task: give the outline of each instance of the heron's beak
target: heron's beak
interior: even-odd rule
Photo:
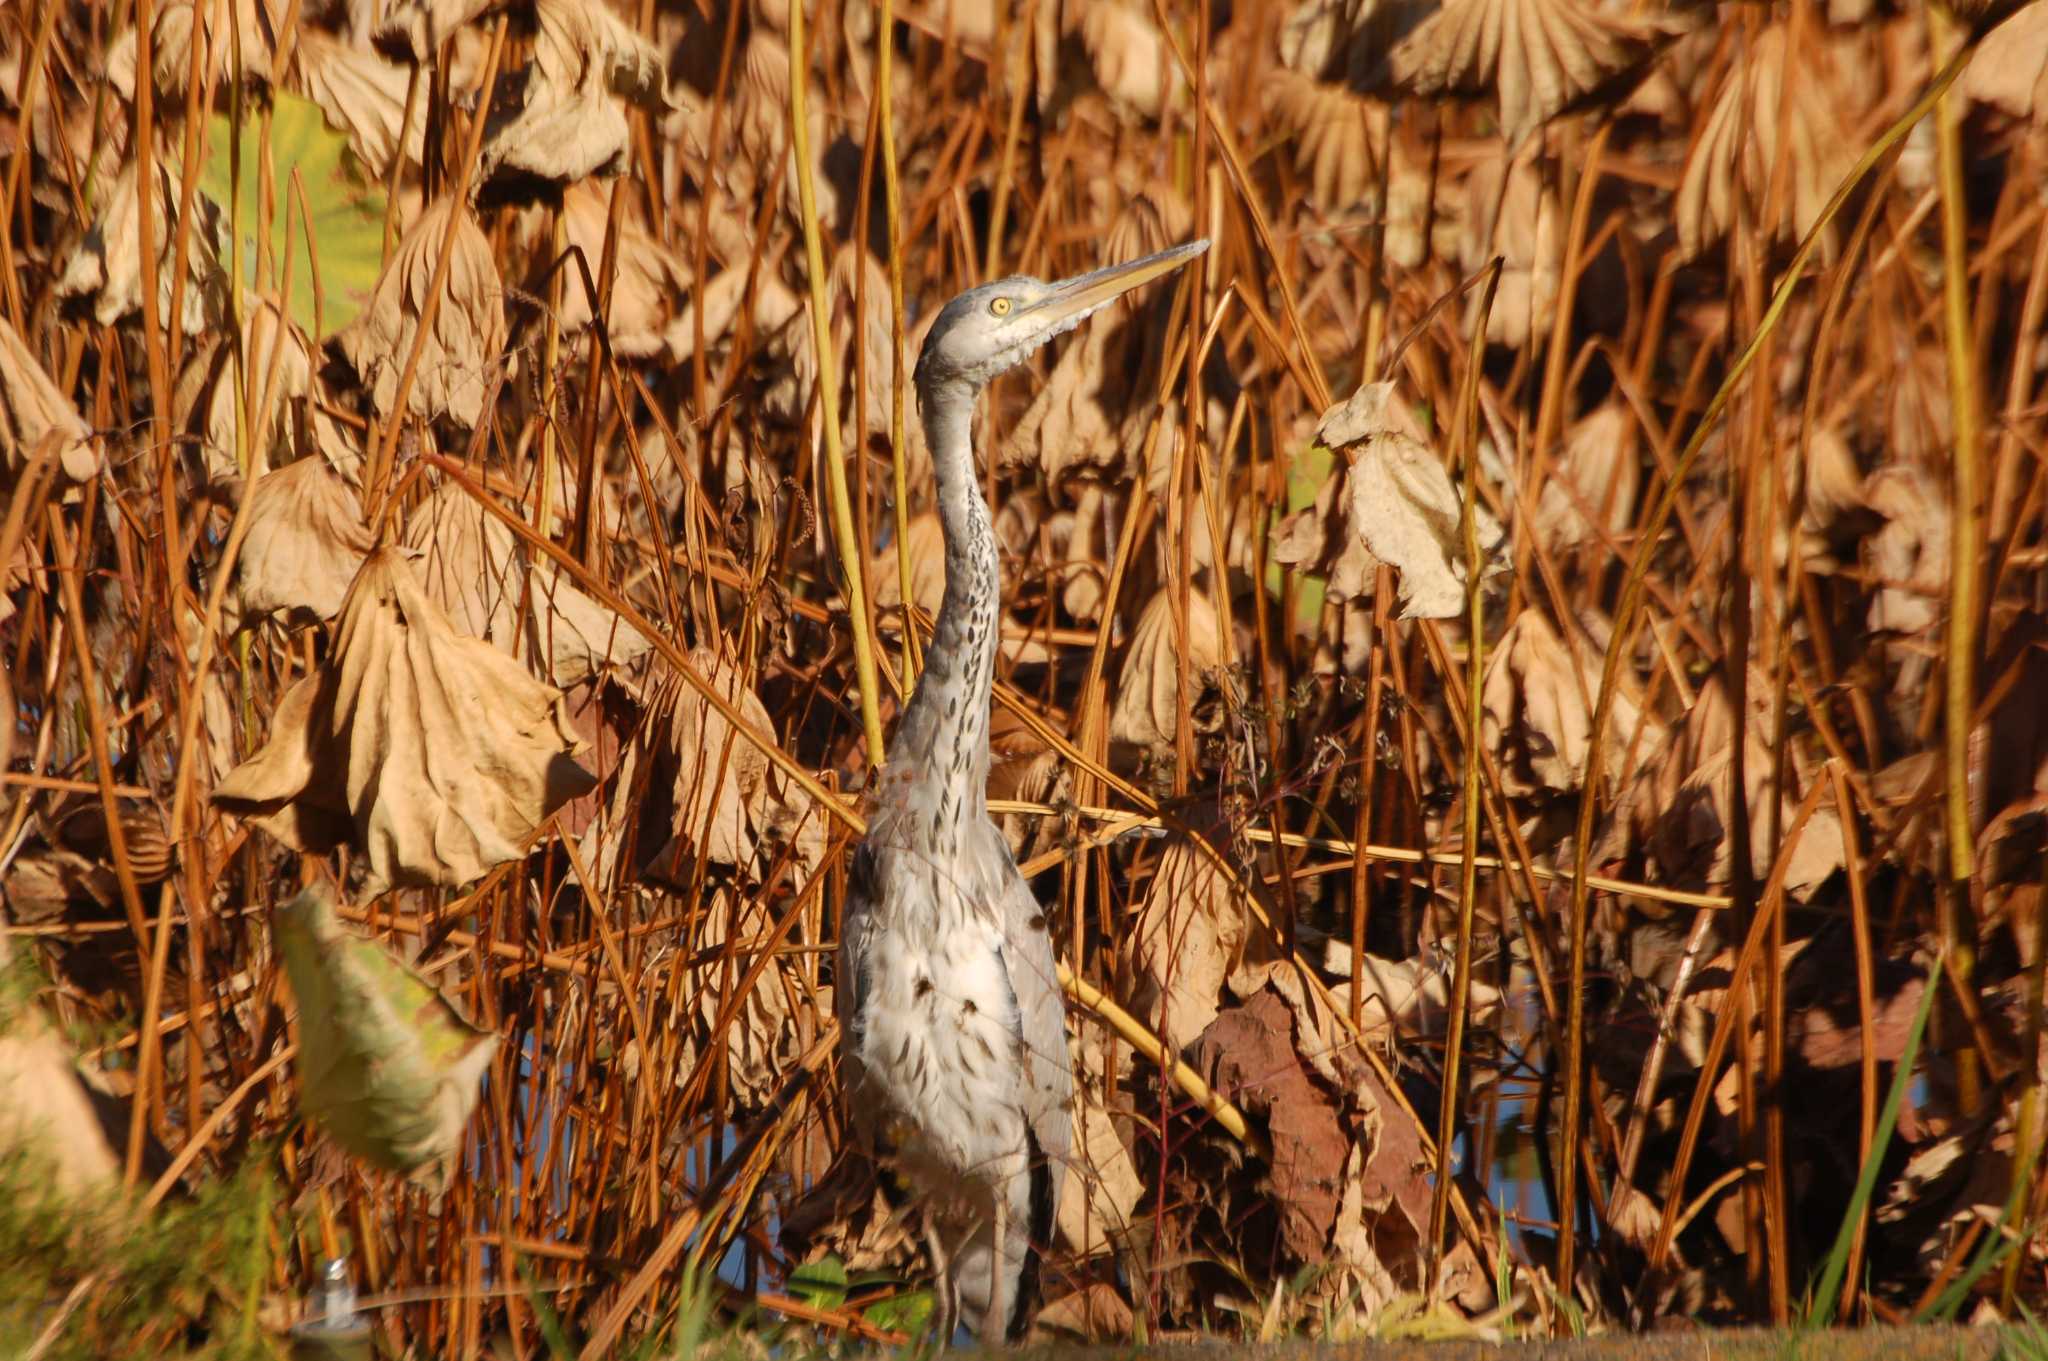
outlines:
[[[1111,266],[1053,284],[1045,296],[1025,310],[1033,320],[1043,325],[1062,329],[1125,293],[1166,274],[1208,249],[1208,239],[1197,239],[1124,264]]]

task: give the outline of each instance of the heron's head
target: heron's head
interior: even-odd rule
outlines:
[[[928,332],[917,363],[915,379],[921,393],[955,383],[975,390],[1126,292],[1170,272],[1209,247],[1204,238],[1135,260],[1053,283],[1024,276],[1006,277],[963,292],[945,305]]]

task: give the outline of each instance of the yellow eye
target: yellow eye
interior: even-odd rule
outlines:
[[[1006,297],[996,297],[989,303],[989,309],[992,314],[999,317],[1007,315],[1010,311],[1012,304],[1010,299]]]

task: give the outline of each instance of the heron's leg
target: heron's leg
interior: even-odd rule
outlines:
[[[994,1202],[993,1229],[993,1244],[988,1311],[983,1320],[980,1340],[984,1347],[999,1348],[1006,1344],[1009,1318],[1014,1308],[1013,1292],[1005,1258],[1005,1241],[1008,1207],[1007,1196],[999,1190]]]
[[[950,1260],[936,1216],[928,1205],[923,1212],[923,1234],[934,1268],[934,1330],[938,1347],[945,1348],[951,1345],[958,1318],[957,1290],[950,1267]]]

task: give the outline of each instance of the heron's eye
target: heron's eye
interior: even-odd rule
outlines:
[[[996,297],[989,303],[989,309],[992,314],[999,317],[1007,315],[1010,311],[1012,304],[1010,299],[1006,297]]]

